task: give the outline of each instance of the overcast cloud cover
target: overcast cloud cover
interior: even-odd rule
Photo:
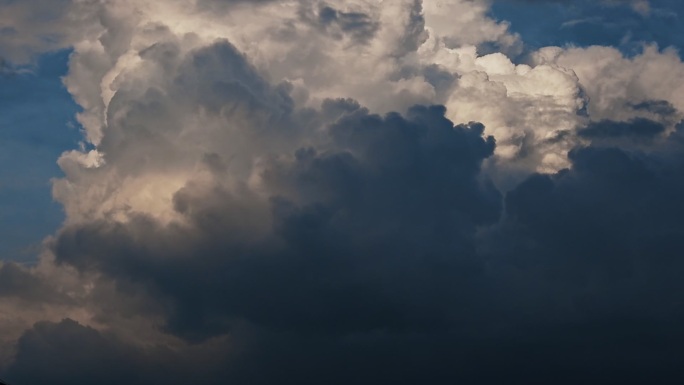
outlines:
[[[17,385],[102,384],[607,384],[682,383],[684,351],[684,67],[680,1],[650,0],[561,1],[555,0],[0,0],[0,150],[0,205],[3,229],[0,262],[0,376]]]

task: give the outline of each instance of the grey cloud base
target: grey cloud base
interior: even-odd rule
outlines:
[[[168,331],[194,342],[180,351],[136,347],[68,320],[55,324],[40,324],[20,338],[16,363],[7,374],[25,384],[117,383],[125,377],[127,383],[281,383],[285,379],[299,383],[480,383],[642,383],[647,380],[671,384],[683,375],[679,363],[684,335],[679,327],[684,317],[681,296],[682,203],[677,199],[684,191],[681,135],[678,131],[644,151],[601,144],[572,151],[572,167],[555,175],[534,175],[507,194],[502,218],[500,195],[483,179],[478,166],[493,151],[493,142],[481,137],[481,125],[453,126],[437,107],[416,107],[406,118],[396,114],[381,118],[357,109],[340,119],[331,130],[334,139],[350,151],[322,153],[308,147],[297,152],[294,163],[274,165],[267,172],[271,183],[288,183],[291,195],[272,198],[273,233],[251,244],[232,239],[228,231],[235,201],[218,190],[192,197],[179,192],[175,200],[194,225],[189,229],[166,228],[143,216],[126,225],[93,223],[63,230],[54,246],[59,260],[85,270],[95,270],[121,283],[147,291],[169,306],[162,308]],[[201,202],[212,202],[202,211],[187,209]]]
[[[13,375],[27,383],[48,384],[100,383],[104,384],[197,383],[204,384],[241,383],[270,384],[290,381],[305,384],[343,384],[351,382],[366,384],[411,384],[424,381],[437,384],[464,382],[476,384],[518,384],[541,383],[574,384],[578,382],[636,384],[651,381],[675,384],[682,374],[676,358],[678,351],[673,346],[682,340],[670,341],[658,334],[640,332],[634,338],[634,330],[651,329],[660,325],[639,323],[622,324],[619,328],[601,323],[539,330],[525,330],[524,336],[492,339],[473,339],[456,334],[442,333],[396,335],[381,333],[334,338],[322,336],[305,336],[250,330],[232,339],[231,343],[216,344],[211,348],[204,350],[190,348],[180,353],[157,348],[144,350],[122,345],[115,340],[68,320],[58,324],[39,324],[20,340],[20,362],[15,365]],[[631,348],[614,342],[635,339]],[[83,355],[73,348],[86,349],[96,354]]]
[[[456,309],[444,309],[444,300],[460,297],[452,280],[481,270],[474,253],[473,237],[477,226],[496,222],[501,206],[500,194],[479,173],[480,163],[494,151],[493,138],[482,138],[483,127],[477,124],[453,126],[440,107],[416,107],[410,111],[408,119],[393,113],[384,118],[354,108],[331,127],[331,138],[342,150],[319,152],[310,146],[297,151],[292,162],[276,162],[263,171],[263,179],[271,191],[284,191],[269,198],[271,231],[250,241],[235,235],[245,218],[260,215],[250,209],[250,201],[222,189],[220,182],[202,189],[186,187],[175,195],[176,210],[187,217],[192,226],[161,225],[143,215],[126,224],[114,224],[103,221],[66,227],[55,241],[54,251],[58,261],[86,270],[97,270],[117,280],[131,281],[172,300],[168,329],[192,340],[228,331],[233,317],[277,329],[327,333],[367,332],[379,329],[429,329],[448,324]],[[330,101],[326,108],[343,103]]]

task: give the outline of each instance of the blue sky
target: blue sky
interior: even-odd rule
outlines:
[[[40,243],[45,236],[52,234],[63,220],[62,208],[52,200],[50,179],[62,175],[56,161],[62,152],[76,148],[81,138],[75,119],[77,106],[62,84],[61,78],[67,72],[68,50],[39,56],[35,65],[0,76],[0,156],[2,160],[0,170],[0,230],[3,240],[0,244],[0,254],[2,258],[23,261],[34,261]]]
[[[655,42],[662,48],[673,46],[681,50],[684,45],[684,26],[681,22],[681,14],[684,10],[681,0],[657,0],[651,2],[651,12],[647,15],[638,13],[628,4],[603,4],[599,1],[585,0],[570,1],[498,0],[493,3],[491,14],[498,19],[510,21],[513,31],[520,33],[527,46],[532,49],[553,45],[574,45],[578,46],[601,45],[618,47],[627,54],[639,52],[642,44]]]

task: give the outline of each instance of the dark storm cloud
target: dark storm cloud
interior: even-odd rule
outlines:
[[[328,110],[346,111],[333,130],[334,139],[349,151],[328,153],[302,148],[293,163],[272,165],[268,179],[275,184],[289,184],[290,195],[273,199],[274,233],[264,242],[239,242],[228,229],[245,216],[235,212],[235,196],[215,190],[196,198],[182,191],[176,198],[179,209],[195,223],[195,229],[163,227],[144,217],[122,226],[102,222],[64,230],[55,247],[60,260],[83,269],[99,271],[122,282],[131,281],[171,302],[168,329],[191,339],[229,332],[231,343],[174,352],[161,348],[141,348],[69,321],[38,324],[19,341],[17,360],[9,373],[15,379],[37,384],[193,382],[210,384],[231,381],[271,384],[287,377],[301,383],[451,383],[458,380],[476,384],[527,383],[537,380],[569,385],[588,378],[602,382],[637,383],[649,380],[666,382],[681,375],[678,363],[684,336],[679,327],[684,317],[681,250],[684,230],[679,222],[684,210],[679,198],[684,191],[681,136],[676,134],[650,154],[607,147],[586,147],[571,152],[572,168],[553,175],[534,175],[506,197],[506,220],[479,239],[486,243],[475,253],[475,224],[492,224],[499,214],[497,193],[478,182],[478,163],[492,151],[477,125],[453,127],[436,108],[416,108],[406,117],[369,115],[349,102],[328,103]]]
[[[623,322],[651,324],[660,329],[658,333],[650,327],[629,326],[637,333],[657,333],[679,340],[682,333],[673,327],[684,319],[684,308],[680,299],[684,293],[684,286],[678,277],[684,269],[684,261],[681,257],[684,229],[679,219],[684,213],[684,206],[678,198],[684,191],[681,126],[668,140],[645,150],[602,146],[579,148],[571,151],[572,168],[553,175],[534,175],[506,196],[506,217],[500,233],[506,241],[498,240],[501,255],[520,271],[538,272],[526,278],[528,283],[518,282],[523,286],[536,281],[537,288],[559,302],[546,304],[556,309],[539,312],[582,323],[601,322],[619,327]],[[634,341],[622,340],[614,342],[628,347]],[[673,349],[678,345],[668,344]]]
[[[315,121],[331,121],[325,146],[301,148],[289,157],[271,157],[260,174],[270,196],[265,233],[254,218],[262,215],[256,197],[224,188],[225,162],[220,154],[206,154],[204,161],[214,178],[208,185],[190,183],[174,195],[175,209],[188,223],[163,225],[141,214],[122,224],[103,220],[64,227],[52,246],[59,262],[115,280],[120,290],[145,291],[151,306],[143,312],[164,317],[165,330],[192,343],[179,350],[138,345],[67,320],[60,323],[40,323],[21,338],[9,378],[31,384],[150,383],[280,383],[284,377],[301,384],[452,383],[458,381],[476,384],[548,382],[571,385],[581,381],[636,383],[682,378],[679,363],[684,335],[678,326],[684,319],[681,248],[684,231],[679,219],[684,215],[684,167],[682,127],[666,139],[621,149],[607,141],[571,151],[572,167],[552,175],[533,175],[507,194],[501,221],[503,198],[480,171],[481,163],[493,154],[494,142],[478,123],[455,125],[444,117],[444,107],[414,107],[406,114],[372,115],[352,99],[326,100]],[[596,122],[592,139],[650,133],[655,122],[639,119],[626,123]],[[16,280],[9,279],[5,291],[16,291]],[[212,69],[212,58],[198,61]],[[196,57],[214,58],[208,50]],[[219,43],[216,53],[230,48]]]
[[[278,329],[306,332],[343,333],[378,329],[433,328],[452,321],[455,303],[468,300],[459,296],[457,279],[467,280],[481,268],[475,257],[472,238],[476,226],[496,222],[500,208],[500,195],[479,173],[480,163],[494,152],[493,138],[482,138],[483,126],[476,124],[455,126],[445,118],[443,107],[415,107],[406,118],[394,113],[384,118],[370,114],[345,101],[329,101],[325,110],[348,111],[331,128],[331,138],[339,149],[326,151],[305,147],[296,152],[293,162],[274,161],[262,176],[271,189],[282,193],[272,196],[271,211],[273,232],[253,241],[240,237],[242,218],[251,216],[249,199],[235,195],[218,187],[198,191],[188,187],[175,194],[176,210],[192,221],[194,228],[161,227],[143,216],[125,225],[102,222],[66,228],[54,245],[58,260],[86,270],[97,269],[117,279],[135,281],[168,297],[174,303],[169,312],[169,330],[191,339],[202,338],[225,331],[234,317]]]
[[[162,348],[154,348],[146,349],[125,343],[113,336],[104,334],[68,319],[58,323],[41,322],[25,333],[18,342],[16,361],[8,374],[8,379],[16,380],[16,384],[33,384],[37,385],[97,384],[109,385],[120,384],[150,384],[159,382],[179,384],[183,381],[192,381],[188,378],[173,377],[178,373],[177,368],[183,367],[186,363],[180,362],[172,351]]]
[[[23,267],[14,263],[5,263],[0,266],[0,298],[17,298],[32,302],[41,302],[45,303],[58,302],[67,302],[68,298],[57,291],[42,279],[34,275],[30,271]]]
[[[570,167],[557,173],[532,175],[503,196],[488,179],[481,165],[494,156],[495,142],[479,123],[453,124],[442,106],[414,106],[405,113],[373,114],[352,99],[326,99],[319,109],[295,107],[291,84],[270,85],[233,45],[222,41],[182,56],[179,44],[170,38],[142,50],[140,66],[164,81],[139,91],[123,74],[110,106],[107,133],[99,147],[108,161],[83,173],[98,174],[114,169],[126,175],[170,169],[196,135],[210,135],[194,169],[198,175],[173,195],[173,209],[179,220],[164,223],[142,213],[126,212],[125,220],[79,218],[66,224],[49,244],[59,264],[94,280],[95,299],[104,309],[91,318],[105,326],[97,330],[70,320],[36,323],[18,340],[14,362],[3,374],[20,384],[308,384],[478,384],[679,383],[682,377],[684,294],[682,249],[684,245],[684,125],[668,136],[664,123],[678,114],[666,101],[646,101],[629,106],[638,117],[628,122],[598,121],[579,131],[589,144],[570,151]],[[45,282],[38,272],[7,263],[0,268],[0,300],[19,298],[34,303],[62,301],[57,285]],[[370,16],[323,8],[315,22],[353,34],[371,35]],[[153,320],[169,343],[126,337],[106,327],[126,328],[141,318]],[[253,189],[234,181],[240,151],[260,155]],[[181,117],[198,112],[220,122],[173,141],[182,131]],[[421,10],[416,6],[404,46],[409,49],[423,39]],[[428,82],[450,86],[457,78],[435,66],[422,70]],[[531,138],[522,137],[522,151],[533,151]],[[101,289],[112,282],[115,293]]]
[[[18,343],[18,356],[9,376],[21,378],[22,383],[46,383],[50,382],[55,384],[84,383],[117,384],[126,382],[127,378],[134,376],[137,361],[142,361],[135,350],[110,341],[92,329],[83,327],[70,320],[66,320],[60,323],[39,323],[24,334]]]
[[[124,225],[101,222],[64,228],[54,246],[59,260],[85,271],[95,271],[153,294],[166,305],[167,330],[197,343],[228,332],[228,345],[197,345],[195,353],[209,356],[212,348],[225,353],[201,368],[211,375],[198,382],[210,384],[219,380],[271,384],[287,377],[301,383],[452,383],[457,380],[475,384],[549,382],[568,385],[583,381],[635,383],[651,380],[665,383],[682,375],[678,365],[684,335],[679,327],[684,318],[681,252],[684,234],[680,219],[684,214],[684,167],[682,127],[664,141],[654,142],[645,150],[593,145],[571,151],[572,168],[551,175],[535,174],[505,196],[505,216],[498,224],[502,198],[480,175],[480,163],[493,153],[494,142],[482,136],[481,124],[454,125],[444,118],[442,107],[415,107],[406,115],[373,116],[350,100],[328,100],[321,114],[338,117],[330,128],[332,149],[301,148],[291,160],[273,159],[262,175],[271,190],[280,192],[271,199],[272,231],[256,239],[243,237],[240,229],[250,214],[250,200],[215,186],[210,188],[187,187],[176,194],[176,208],[193,226],[164,226],[141,216]],[[59,372],[47,353],[60,341],[81,341],[83,351],[99,350],[107,356],[64,359],[63,367],[105,361],[143,378],[166,379],[168,374],[153,369],[188,359],[190,353],[140,349],[66,320],[60,324],[40,324],[20,341],[18,361],[11,373],[17,378],[45,383],[46,374],[88,383],[111,369],[80,372],[81,378]],[[187,366],[174,367],[175,378],[185,378],[192,370]],[[45,365],[45,370],[29,372],[28,363]],[[630,125],[653,124],[636,119]],[[220,161],[211,155],[207,161],[213,164]]]
[[[605,121],[593,122],[586,128],[579,130],[579,135],[586,138],[595,139],[622,138],[627,138],[646,139],[651,138],[664,132],[666,128],[663,124],[644,118],[638,118],[631,121],[625,122]]]

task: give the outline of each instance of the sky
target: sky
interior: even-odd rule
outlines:
[[[684,3],[676,0],[79,0],[0,0],[0,377],[12,384],[351,384],[676,384],[684,382],[684,280],[684,62]]]

